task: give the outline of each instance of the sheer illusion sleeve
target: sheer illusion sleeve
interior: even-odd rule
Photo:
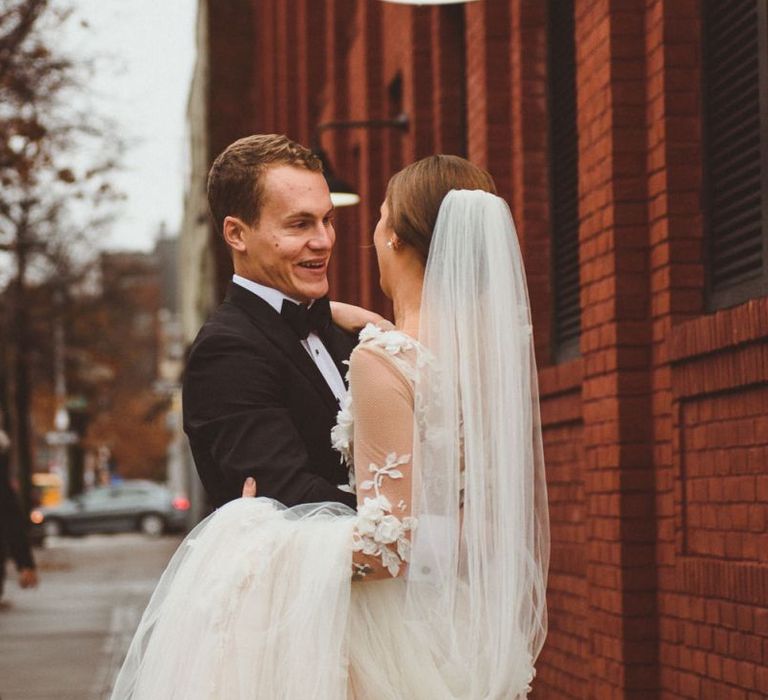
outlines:
[[[354,536],[353,577],[357,579],[382,579],[404,574],[410,552],[410,531],[415,525],[411,515],[411,454],[412,450],[414,397],[413,385],[385,350],[371,345],[360,345],[352,354],[349,373],[351,397],[354,409],[353,456],[358,507],[358,520]]]

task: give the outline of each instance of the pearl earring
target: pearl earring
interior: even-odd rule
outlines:
[[[386,247],[390,249],[394,249],[394,245],[392,240],[391,240],[386,243]]]

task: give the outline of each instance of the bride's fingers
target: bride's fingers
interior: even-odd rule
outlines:
[[[252,498],[256,496],[257,491],[257,487],[255,479],[249,476],[244,483],[242,493],[242,497],[247,498]]]

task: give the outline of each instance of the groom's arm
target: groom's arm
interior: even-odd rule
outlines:
[[[218,334],[202,340],[194,349],[189,359],[184,378],[184,426],[195,451],[206,451],[217,474],[201,474],[204,483],[218,477],[224,480],[223,489],[216,489],[219,501],[232,500],[240,495],[244,480],[251,475],[259,484],[259,495],[273,498],[288,506],[304,503],[327,501],[339,501],[355,507],[354,496],[341,491],[333,484],[310,470],[310,460],[303,440],[290,415],[280,377],[272,364],[239,336]],[[199,470],[204,459],[199,460],[195,454]]]

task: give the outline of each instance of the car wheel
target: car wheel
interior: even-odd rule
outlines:
[[[164,531],[165,527],[165,523],[162,517],[156,514],[147,514],[141,517],[139,524],[139,528],[142,533],[149,536],[154,537],[160,536]]]
[[[62,535],[63,531],[63,527],[60,521],[54,519],[50,519],[45,521],[43,528],[44,528],[44,535],[47,537],[58,537]]]

